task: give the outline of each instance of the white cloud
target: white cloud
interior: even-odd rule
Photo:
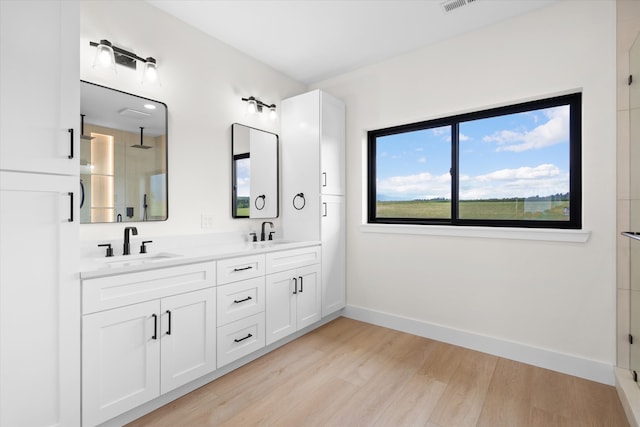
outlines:
[[[427,159],[424,155],[423,157],[418,158],[418,163],[426,163]]]
[[[546,109],[543,113],[549,120],[530,131],[523,131],[503,130],[482,138],[486,142],[494,142],[498,144],[496,151],[507,151],[520,152],[533,149],[537,149],[568,141],[569,135],[569,106],[563,106]]]
[[[504,169],[477,176],[461,175],[459,181],[461,199],[466,200],[478,199],[541,196],[568,192],[569,175],[553,164],[543,164],[535,167],[524,167],[512,169]],[[391,177],[377,182],[377,190],[378,194],[405,200],[416,199],[427,199],[441,197],[450,198],[450,174],[434,175],[426,172],[412,175]]]
[[[513,169],[505,169],[474,177],[465,176],[465,179],[460,178],[460,197],[467,200],[489,198],[500,198],[542,196],[568,192],[569,177],[567,173],[560,170],[557,166],[550,164],[543,164],[535,167],[524,167]]]
[[[438,175],[433,175],[427,172],[418,174],[392,177],[377,182],[377,193],[407,199],[431,198],[440,197],[449,197],[450,193],[450,182],[451,178],[449,173]]]
[[[514,169],[504,169],[477,176],[475,179],[480,182],[513,180],[520,179],[538,179],[548,177],[554,177],[560,175],[560,170],[557,166],[550,164],[544,164],[534,167],[522,167]]]

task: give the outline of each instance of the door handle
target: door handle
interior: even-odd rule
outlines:
[[[72,192],[68,192],[68,196],[70,197],[70,214],[68,220],[68,222],[73,222],[74,220],[74,193]]]
[[[154,320],[154,333],[152,337],[153,340],[157,340],[157,316],[156,314],[152,314],[152,316]]]
[[[294,290],[293,294],[296,295],[298,293],[297,286],[297,278],[293,278],[294,284]]]
[[[172,319],[172,315],[170,310],[167,310],[166,313],[168,316],[168,328],[166,334],[167,335],[171,335],[171,329]]]
[[[300,288],[299,292],[302,293],[303,291],[303,277],[301,276],[299,276],[300,284]]]
[[[68,130],[70,137],[70,153],[68,157],[69,159],[73,159],[74,157],[74,130],[73,128],[69,128]]]
[[[325,202],[322,203],[323,207],[323,215],[321,216],[326,217],[327,217],[327,203]]]
[[[327,186],[327,174],[326,172],[322,172],[323,179],[323,183],[322,186],[325,187]]]

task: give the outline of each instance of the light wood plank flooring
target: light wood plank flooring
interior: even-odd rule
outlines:
[[[608,426],[628,426],[621,404],[613,387],[470,350],[345,318],[340,318],[131,423],[129,427],[224,426],[424,426],[428,427],[469,426]]]

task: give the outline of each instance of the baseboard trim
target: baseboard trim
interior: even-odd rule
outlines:
[[[344,309],[342,315],[349,318],[428,338],[532,365],[609,385],[615,385],[614,366],[604,363],[575,356],[535,347],[520,343],[498,339],[423,321],[351,305]]]
[[[616,388],[621,402],[628,420],[631,427],[638,427],[640,419],[640,397],[640,389],[637,384],[633,380],[631,373],[628,369],[615,368]]]

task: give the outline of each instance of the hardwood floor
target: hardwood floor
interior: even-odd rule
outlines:
[[[345,318],[340,318],[131,423],[129,427],[224,426],[416,426],[437,427],[460,426],[608,426],[628,426],[622,406],[613,387],[470,350]]]

